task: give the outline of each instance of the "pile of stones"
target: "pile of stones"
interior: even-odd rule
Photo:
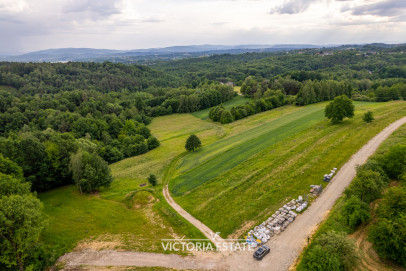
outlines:
[[[303,201],[303,199],[300,195],[297,200],[293,199],[281,208],[275,212],[272,216],[249,232],[246,240],[251,246],[255,248],[257,246],[267,242],[273,235],[277,235],[284,231],[296,218],[297,214],[294,210],[300,211],[304,210],[307,206],[307,202]]]

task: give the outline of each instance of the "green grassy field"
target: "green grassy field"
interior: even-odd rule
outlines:
[[[172,193],[177,196],[196,188],[202,184],[226,171],[231,169],[246,160],[251,156],[291,135],[301,131],[311,126],[324,118],[323,108],[319,106],[308,106],[296,112],[284,115],[265,124],[225,139],[214,143],[193,154],[187,156],[181,165],[183,171],[187,171],[186,173],[171,181],[170,185]]]
[[[241,87],[239,86],[234,86],[234,91],[238,92],[236,93],[241,93]]]
[[[162,225],[158,225],[149,217],[149,213],[152,215],[155,211],[151,208],[137,209],[129,209],[118,202],[104,200],[98,195],[83,196],[79,194],[74,186],[70,186],[53,190],[40,195],[40,199],[44,202],[46,214],[49,216],[49,224],[43,234],[42,238],[46,244],[51,245],[55,248],[57,252],[64,252],[72,249],[78,241],[89,238],[94,239],[102,235],[107,235],[99,241],[109,241],[114,235],[125,233],[116,240],[118,248],[130,248],[136,250],[155,251],[160,249],[160,238],[172,238],[171,234],[166,230],[165,226],[171,226],[166,221],[162,221]],[[151,234],[155,234],[156,238],[152,238]],[[151,230],[144,230],[151,228]]]
[[[191,133],[195,133],[201,137],[204,144],[208,144],[222,137],[225,133],[221,126],[200,120],[189,114],[183,114],[155,118],[149,126],[154,134],[161,142],[161,146],[143,155],[126,159],[115,164],[111,165],[114,180],[110,188],[102,191],[95,195],[80,195],[74,186],[67,186],[40,194],[39,197],[44,204],[45,212],[48,217],[48,224],[42,235],[42,240],[53,249],[58,256],[73,249],[82,240],[90,246],[96,241],[100,248],[113,248],[129,249],[137,251],[164,252],[160,239],[164,239],[186,236],[186,238],[204,238],[202,234],[176,213],[165,201],[161,194],[162,186],[160,185],[153,189],[148,185],[140,188],[141,184],[147,183],[146,179],[150,173],[156,174],[161,182],[172,160],[183,152],[186,138]],[[145,190],[152,189],[154,199],[150,199],[151,193],[143,191],[139,192],[129,203],[128,198],[135,191]],[[114,243],[114,247],[110,247],[110,243]]]
[[[293,110],[293,113],[272,118],[255,129],[261,130],[261,126],[265,129],[256,136],[260,139],[253,138],[243,139],[245,132],[233,137],[227,137],[201,150],[202,158],[198,163],[188,162],[198,159],[200,152],[188,154],[180,165],[171,187],[174,195],[182,195],[175,198],[185,209],[215,231],[221,231],[223,238],[234,233],[238,236],[249,229],[249,225],[260,223],[289,199],[308,192],[310,184],[320,184],[323,175],[333,168],[342,166],[359,148],[391,122],[405,115],[406,103],[402,102],[378,103],[366,103],[356,102],[356,113],[353,119],[345,120],[341,125],[332,125],[321,116],[325,104],[317,104]],[[369,124],[362,122],[362,114],[368,110],[374,111],[376,120]],[[266,118],[268,112],[260,114]],[[215,154],[206,153],[206,149],[210,152]],[[240,153],[238,145],[242,147]],[[234,138],[237,143],[233,145]],[[283,123],[278,127],[279,122]]]
[[[230,109],[235,106],[247,104],[245,103],[249,102],[253,100],[251,98],[247,98],[239,95],[237,96],[236,96],[230,100],[222,104],[226,109]],[[204,120],[208,119],[209,115],[209,112],[211,108],[208,108],[206,109],[194,112],[191,114],[198,118]]]

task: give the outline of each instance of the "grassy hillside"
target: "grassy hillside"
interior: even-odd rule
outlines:
[[[110,188],[94,195],[80,195],[74,186],[67,186],[40,194],[39,196],[45,207],[45,211],[48,216],[48,224],[42,236],[43,240],[59,255],[71,250],[80,242],[80,248],[92,247],[103,248],[118,248],[154,252],[164,252],[161,243],[161,239],[185,237],[190,238],[203,238],[204,236],[176,213],[167,205],[161,194],[162,186],[158,187],[146,196],[145,190],[152,189],[149,185],[140,187],[141,184],[147,183],[146,179],[150,173],[156,174],[160,182],[173,159],[184,151],[184,143],[189,133],[197,133],[202,139],[204,144],[209,144],[222,136],[224,132],[221,126],[202,121],[189,114],[178,114],[156,118],[149,126],[161,142],[161,146],[143,155],[126,159],[110,166],[115,179]],[[135,191],[143,191],[136,194],[133,200],[129,201],[126,197]],[[83,245],[81,240],[85,240]]]
[[[202,151],[187,156],[182,164],[181,171],[188,171],[171,182],[171,190],[174,195],[180,195],[193,189],[224,172],[233,168],[247,159],[251,156],[291,135],[301,131],[311,126],[324,118],[323,108],[319,106],[312,106],[303,108],[296,112],[284,115],[257,127],[238,134],[220,141],[214,143],[202,149]]]
[[[356,103],[355,117],[338,125],[332,125],[321,116],[325,104],[318,104],[297,109],[291,114],[266,118],[270,112],[262,113],[263,123],[255,130],[262,131],[250,136],[248,132],[224,139],[195,153],[188,154],[178,169],[178,175],[171,186],[174,195],[182,195],[175,198],[185,209],[215,231],[220,231],[224,237],[237,231],[241,234],[249,227],[243,228],[247,221],[261,222],[288,199],[308,192],[310,184],[320,184],[323,175],[333,168],[342,166],[358,149],[390,123],[404,115],[406,103],[402,102],[378,103]],[[368,110],[375,112],[376,120],[368,125],[362,121],[362,114]],[[197,159],[197,163],[189,162]],[[243,138],[246,133],[247,139]]]

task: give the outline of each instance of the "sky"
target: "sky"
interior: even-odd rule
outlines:
[[[129,49],[153,48],[180,45],[196,45],[205,44],[228,45],[255,44],[347,44],[380,42],[389,43],[401,43],[406,41],[406,0],[400,0],[218,0],[52,0],[0,0],[0,54],[13,54],[29,52],[45,49],[74,47],[79,48]]]

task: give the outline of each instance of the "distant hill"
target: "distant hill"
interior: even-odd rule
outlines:
[[[140,49],[132,50],[114,50],[104,49],[82,48],[71,48],[49,49],[13,56],[0,56],[0,60],[4,61],[23,62],[55,62],[78,61],[91,61],[100,62],[104,61],[121,62],[126,62],[130,58],[134,60],[159,59],[163,60],[168,59],[175,59],[228,53],[231,54],[236,54],[250,52],[270,52],[285,51],[309,48],[320,48],[323,46],[306,44],[292,44],[270,45],[238,45],[234,46],[224,45],[202,45],[180,46],[176,46],[161,48]]]
[[[223,54],[262,53],[260,52],[280,52],[307,49],[329,49],[333,50],[356,49],[363,51],[368,51],[384,49],[404,50],[405,44],[394,44],[372,43],[374,44],[338,45],[323,45],[301,44],[288,44],[266,45],[251,44],[243,45],[203,45],[175,46],[159,48],[128,50],[95,49],[91,48],[68,48],[50,49],[27,53],[26,54],[11,56],[0,56],[0,61],[23,62],[66,62],[70,61],[91,62],[101,62],[108,61],[118,63],[153,63],[157,61],[175,60],[180,59],[202,57]]]

